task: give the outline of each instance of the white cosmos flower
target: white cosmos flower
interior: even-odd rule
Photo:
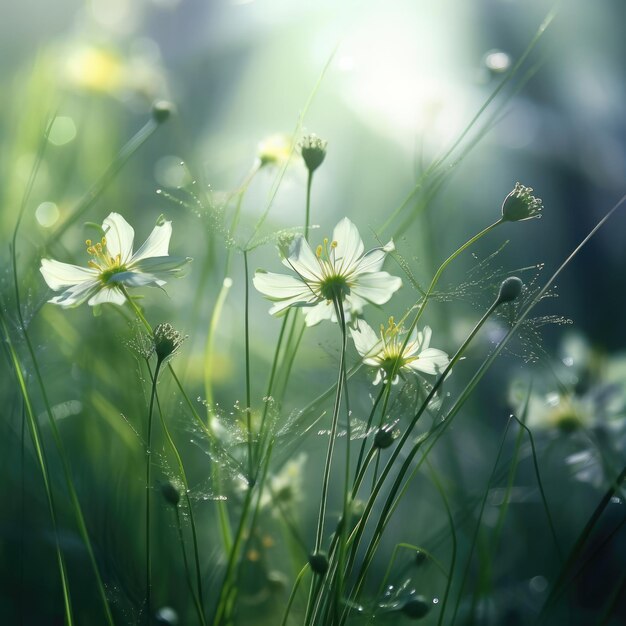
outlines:
[[[326,319],[336,320],[333,299],[342,301],[347,317],[360,314],[364,305],[369,302],[379,305],[386,303],[402,285],[401,279],[381,270],[386,254],[394,250],[393,241],[366,253],[357,228],[348,218],[344,218],[335,226],[331,243],[326,238],[314,253],[305,238],[301,235],[294,238],[290,244],[281,248],[282,263],[295,272],[296,276],[284,275],[258,270],[253,279],[255,288],[275,303],[269,313],[282,316],[291,306],[303,307],[306,326],[312,326]]]
[[[48,302],[66,307],[75,307],[86,301],[92,306],[105,303],[124,304],[125,297],[120,287],[161,286],[165,284],[165,278],[180,272],[182,266],[192,259],[182,257],[173,257],[168,255],[168,247],[172,231],[171,222],[160,219],[143,245],[133,254],[134,230],[121,215],[113,212],[103,221],[102,228],[105,234],[101,241],[94,244],[91,240],[86,240],[87,250],[91,257],[86,268],[50,259],[42,259],[40,270],[46,282],[51,289],[63,292]]]
[[[403,345],[407,334],[391,317],[387,329],[382,324],[378,335],[364,320],[359,320],[355,328],[350,328],[351,335],[358,353],[362,356],[364,363],[378,369],[374,384],[378,384],[381,380],[385,382],[394,370],[396,374],[392,383],[397,383],[398,375],[406,371],[415,373],[419,372],[427,374],[440,374],[450,362],[447,354],[441,350],[429,347],[432,332],[430,327],[426,326],[423,331],[413,330],[403,350]]]

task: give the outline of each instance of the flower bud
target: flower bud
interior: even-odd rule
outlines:
[[[168,323],[162,323],[155,328],[153,334],[154,346],[158,361],[161,362],[176,352],[183,342],[185,338]]]
[[[418,567],[422,565],[428,560],[428,556],[425,552],[421,550],[417,550],[414,557],[415,561],[415,565],[418,566]]]
[[[153,103],[151,112],[154,120],[159,124],[161,124],[167,121],[173,112],[174,108],[173,104],[168,101],[164,100],[158,100]]]
[[[506,197],[502,205],[502,221],[521,221],[537,217],[538,218],[543,207],[541,199],[535,197],[531,195],[533,188],[526,187],[517,182],[514,188]]]
[[[501,284],[497,299],[496,301],[498,305],[504,303],[513,301],[519,296],[523,288],[523,283],[521,279],[517,277],[507,277]]]
[[[374,438],[374,447],[381,449],[385,449],[391,446],[395,439],[395,435],[390,426],[384,426],[378,430]]]
[[[312,134],[311,134],[304,137],[299,144],[301,152],[301,154],[307,168],[311,174],[321,165],[325,158],[326,152],[327,142]]]
[[[168,481],[168,482],[161,484],[161,492],[165,500],[170,504],[175,507],[177,506],[180,500],[180,494],[179,490],[173,483]]]
[[[326,554],[322,551],[318,551],[309,555],[308,561],[312,571],[317,574],[322,576],[328,571],[329,565],[328,559]]]
[[[430,611],[430,604],[424,596],[418,595],[406,601],[406,602],[402,607],[402,612],[410,619],[420,619],[426,616]]]

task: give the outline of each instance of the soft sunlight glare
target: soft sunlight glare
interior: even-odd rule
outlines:
[[[56,204],[52,202],[47,201],[41,203],[37,208],[35,212],[35,216],[39,224],[45,228],[49,228],[57,222],[60,216],[59,210]]]

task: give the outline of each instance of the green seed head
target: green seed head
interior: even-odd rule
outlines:
[[[154,330],[154,346],[158,361],[160,362],[166,359],[175,353],[183,342],[185,338],[168,323],[161,323]]]
[[[311,174],[321,165],[325,158],[326,152],[327,142],[322,140],[314,134],[310,134],[303,138],[300,143],[301,154],[307,168]]]
[[[517,182],[514,188],[506,197],[502,205],[502,217],[503,221],[519,221],[541,217],[540,213],[543,207],[542,200],[531,195],[533,188],[526,187]]]

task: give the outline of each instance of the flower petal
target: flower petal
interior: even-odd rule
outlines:
[[[155,226],[146,240],[142,245],[135,253],[132,257],[131,264],[140,260],[153,257],[164,257],[168,256],[168,251],[172,230],[171,221],[166,221]]]
[[[57,304],[65,308],[69,308],[78,306],[102,289],[102,283],[98,279],[86,281],[71,286],[59,295],[47,301],[53,304]]]
[[[80,284],[88,281],[92,281],[96,279],[98,275],[97,270],[89,268],[84,268],[74,265],[61,262],[51,259],[42,259],[40,270],[46,282],[51,289],[58,290],[68,286]]]
[[[113,212],[103,221],[102,227],[105,232],[107,244],[107,248],[112,257],[116,257],[119,253],[122,265],[128,263],[132,256],[133,243],[134,237],[134,230],[120,214]]]
[[[106,284],[115,285],[117,284],[129,287],[140,287],[154,285],[161,286],[165,284],[165,281],[161,280],[156,276],[152,274],[142,272],[130,271],[116,273],[111,276]]]
[[[348,272],[363,253],[364,246],[356,226],[346,217],[341,220],[336,226],[333,232],[333,241],[337,242],[337,246],[334,250],[335,266],[341,273]]]
[[[354,294],[366,300],[375,304],[383,304],[389,301],[393,294],[402,286],[401,278],[392,276],[386,272],[375,272],[358,276],[355,283],[351,288]]]
[[[303,236],[298,235],[290,242],[288,246],[281,246],[280,249],[283,264],[298,274],[303,280],[310,281],[314,281],[319,280],[321,272],[319,261],[311,249],[310,245]]]
[[[395,249],[392,239],[385,246],[374,249],[368,252],[359,259],[352,272],[359,273],[368,273],[377,272],[381,270],[386,255]]]
[[[193,260],[189,257],[167,256],[152,256],[131,262],[128,266],[129,271],[143,273],[154,274],[160,278],[165,278],[169,275],[180,273],[185,265]]]
[[[92,297],[89,299],[88,304],[92,306],[108,303],[119,305],[121,306],[125,304],[126,298],[120,290],[114,287],[111,287],[102,289]]]
[[[449,363],[449,358],[447,354],[441,350],[434,348],[428,348],[419,354],[417,359],[407,364],[411,369],[428,374],[439,374],[446,368]]]
[[[309,301],[313,294],[304,282],[298,278],[292,276],[267,272],[258,269],[253,278],[253,284],[257,290],[270,299],[279,301],[293,298],[301,296],[303,300]]]
[[[314,326],[324,320],[331,320],[334,316],[334,308],[329,301],[321,301],[317,305],[309,307],[303,309],[303,313],[305,320],[305,324],[308,328]]]
[[[432,330],[429,326],[425,326],[423,330],[417,333],[417,343],[419,347],[420,351],[424,351],[429,347],[432,334]]]
[[[363,357],[371,357],[379,352],[382,346],[380,338],[368,324],[362,320],[358,320],[356,328],[350,328],[350,332],[357,352]]]

